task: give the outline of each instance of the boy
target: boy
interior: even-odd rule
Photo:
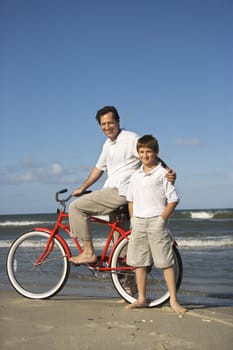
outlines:
[[[166,176],[167,171],[162,166],[157,157],[159,150],[158,141],[151,135],[145,135],[137,141],[137,150],[142,164],[141,168],[132,175],[127,193],[127,197],[132,227],[132,234],[129,243],[127,255],[127,264],[136,267],[136,279],[138,291],[138,298],[134,303],[127,306],[128,309],[146,307],[146,285],[147,271],[146,267],[150,265],[152,258],[156,267],[163,269],[165,279],[170,295],[170,304],[172,309],[179,314],[183,314],[186,310],[179,303],[176,297],[176,288],[175,275],[173,266],[174,262],[172,247],[172,238],[169,230],[167,224],[168,219],[174,210],[179,200],[175,187],[167,181]]]

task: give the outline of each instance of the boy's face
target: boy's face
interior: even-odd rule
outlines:
[[[155,152],[151,149],[147,147],[140,147],[138,151],[139,157],[140,161],[141,159],[142,164],[148,167],[149,167],[153,166],[157,164],[157,158],[156,160],[157,155],[157,152]]]

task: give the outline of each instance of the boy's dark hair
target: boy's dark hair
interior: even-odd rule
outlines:
[[[119,122],[120,121],[120,117],[117,110],[114,106],[104,106],[104,107],[97,111],[96,118],[96,119],[100,125],[100,121],[101,117],[102,116],[110,112],[112,112],[113,116],[115,120],[115,121]]]
[[[159,152],[159,147],[158,140],[152,135],[145,135],[138,139],[137,144],[137,150],[138,152],[141,147],[146,147],[157,153]]]

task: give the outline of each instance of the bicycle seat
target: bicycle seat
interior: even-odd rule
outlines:
[[[117,220],[120,221],[124,220],[123,221],[131,219],[130,218],[130,217],[128,209],[128,205],[126,204],[124,205],[123,205],[119,207],[115,210]]]

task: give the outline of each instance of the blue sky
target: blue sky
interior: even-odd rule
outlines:
[[[178,174],[176,186],[181,198],[178,209],[233,208],[233,202],[233,117],[233,46],[233,4],[232,0],[52,0],[0,0],[0,7],[0,117],[1,121],[0,138],[0,191],[1,195],[0,214],[51,212],[55,211],[54,192],[65,187],[71,191],[80,185],[96,161],[105,138],[95,120],[96,111],[104,105],[115,105],[121,116],[121,126],[135,131],[142,135],[150,132],[159,139],[160,155]],[[99,188],[104,184],[101,180],[92,189]]]

